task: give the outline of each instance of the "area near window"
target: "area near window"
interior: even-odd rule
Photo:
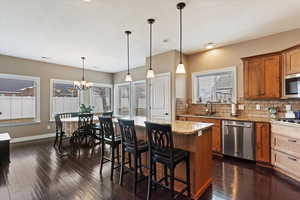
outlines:
[[[205,103],[209,102],[220,103],[236,103],[236,67],[229,67],[225,68],[203,72],[192,73],[192,79],[193,103]]]
[[[146,116],[147,112],[146,105],[146,83],[143,79],[143,81],[138,81],[130,83],[115,84],[114,93],[114,103],[115,101],[114,107],[114,111],[116,115],[127,116]]]
[[[100,113],[104,112],[111,111],[112,107],[112,85],[104,84],[94,84],[94,85],[90,90],[90,104],[93,108],[93,111],[96,113]]]
[[[40,78],[36,77],[26,76],[22,76],[10,74],[0,74],[0,113],[1,111],[0,120],[1,124],[9,124],[22,123],[35,122],[40,120],[40,104],[39,106],[40,98]]]
[[[79,112],[80,100],[80,96],[79,92],[75,87],[74,89],[73,81],[65,80],[50,79],[50,109],[51,111],[50,115],[50,119],[54,119],[55,114],[61,113],[74,112]]]

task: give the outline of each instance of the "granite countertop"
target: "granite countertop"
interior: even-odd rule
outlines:
[[[159,120],[150,120],[145,117],[131,117],[133,118],[127,117],[122,118],[125,119],[130,119],[135,121],[135,125],[141,127],[145,127],[145,121],[162,124],[171,124],[172,128],[172,132],[176,134],[189,135],[198,135],[199,132],[207,129],[213,126],[215,124],[211,123],[197,122],[185,121],[173,120],[175,121]],[[116,118],[114,121],[117,122]]]
[[[271,119],[270,118],[256,117],[240,116],[235,117],[228,115],[229,116],[214,115],[210,116],[202,115],[184,114],[180,115],[178,115],[176,116],[183,117],[195,117],[204,118],[219,119],[230,120],[243,121],[260,122],[265,122],[270,123],[271,121]]]
[[[270,122],[275,125],[280,125],[292,127],[300,128],[300,124],[296,123],[284,122],[285,121],[273,120]]]

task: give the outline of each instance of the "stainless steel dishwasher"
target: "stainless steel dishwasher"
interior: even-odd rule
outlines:
[[[222,128],[223,150],[223,154],[231,156],[245,159],[250,160],[255,160],[255,138],[254,123],[250,122],[235,121],[223,120],[222,123]]]

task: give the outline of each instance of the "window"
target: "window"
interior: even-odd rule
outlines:
[[[132,91],[133,89],[132,95],[133,99],[132,103],[133,113],[134,116],[146,116],[146,85],[145,81],[138,81],[132,83]]]
[[[54,119],[55,114],[61,113],[72,112],[79,112],[80,99],[80,95],[77,89],[75,89],[73,85],[73,81],[59,80],[52,79],[50,82],[51,92],[51,99],[50,104],[51,110],[50,119]]]
[[[115,114],[118,115],[130,115],[130,84],[126,84],[128,83],[124,84],[119,84],[115,85]]]
[[[40,110],[39,103],[40,98],[39,94],[40,90],[40,79],[37,77],[23,76],[8,74],[0,74],[0,112],[2,113],[0,116],[0,122],[9,122],[7,123],[16,122],[28,122],[39,121],[40,114],[39,111]]]
[[[93,105],[94,111],[94,112],[99,113],[110,111],[111,111],[112,107],[111,106],[112,90],[112,86],[111,85],[97,84],[93,84],[95,85],[91,88],[90,95],[90,103],[92,107]]]
[[[193,84],[193,103],[205,103],[209,102],[222,103],[236,103],[236,67],[228,67],[230,68],[225,68],[218,70],[214,70],[207,72],[198,72],[192,74]]]

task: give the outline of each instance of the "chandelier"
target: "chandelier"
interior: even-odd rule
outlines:
[[[94,83],[85,81],[85,74],[84,65],[85,57],[81,57],[82,61],[82,80],[80,81],[74,81],[74,87],[78,90],[86,90],[92,87],[94,85],[92,84]]]

